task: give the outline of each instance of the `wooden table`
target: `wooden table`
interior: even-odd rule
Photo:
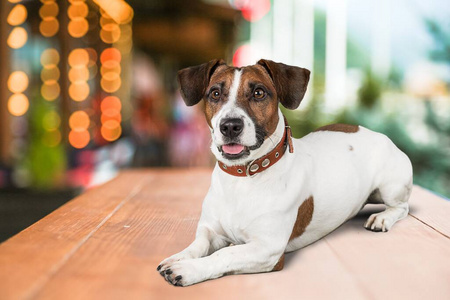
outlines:
[[[450,203],[417,186],[413,190],[410,215],[395,225],[390,233],[376,233],[365,230],[362,224],[371,213],[382,210],[383,206],[368,206],[356,217],[325,238],[306,248],[287,255],[285,267],[281,272],[247,275],[229,276],[184,288],[170,286],[155,270],[159,262],[166,257],[181,250],[192,241],[201,208],[201,203],[209,185],[211,170],[139,170],[125,171],[109,183],[86,192],[12,238],[0,245],[0,299],[377,299],[450,299]]]

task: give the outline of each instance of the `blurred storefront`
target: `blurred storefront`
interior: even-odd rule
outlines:
[[[210,165],[209,155],[198,155],[207,151],[209,140],[197,111],[186,111],[180,104],[180,98],[176,91],[176,71],[182,67],[200,63],[216,57],[230,57],[234,42],[237,11],[229,7],[209,4],[199,1],[137,1],[107,0],[31,1],[9,0],[1,2],[1,65],[0,188],[10,186],[43,188],[93,186],[111,178],[122,167]],[[206,134],[193,133],[199,129]]]

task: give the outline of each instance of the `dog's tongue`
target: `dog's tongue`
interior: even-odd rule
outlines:
[[[244,150],[244,146],[240,144],[230,144],[228,145],[223,145],[222,148],[223,151],[228,154],[238,154]]]

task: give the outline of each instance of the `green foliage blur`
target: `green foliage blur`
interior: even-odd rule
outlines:
[[[64,180],[64,173],[66,170],[66,155],[63,144],[54,141],[60,139],[59,132],[56,131],[60,124],[59,117],[53,119],[51,112],[55,109],[54,104],[45,100],[38,94],[33,99],[33,104],[30,108],[29,143],[28,153],[21,163],[22,167],[27,170],[30,176],[30,183],[34,188],[43,189],[49,189],[61,186]],[[56,130],[47,130],[52,127]]]

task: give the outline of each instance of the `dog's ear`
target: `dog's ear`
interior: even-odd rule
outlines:
[[[310,75],[310,71],[306,69],[274,62],[270,60],[260,59],[258,64],[263,66],[269,74],[274,84],[279,99],[283,106],[289,109],[296,109],[299,105],[305,94]]]
[[[218,66],[226,63],[221,59],[215,59],[200,65],[187,68],[178,71],[177,77],[182,97],[185,102],[187,106],[192,106],[198,103],[203,97],[212,75]]]

